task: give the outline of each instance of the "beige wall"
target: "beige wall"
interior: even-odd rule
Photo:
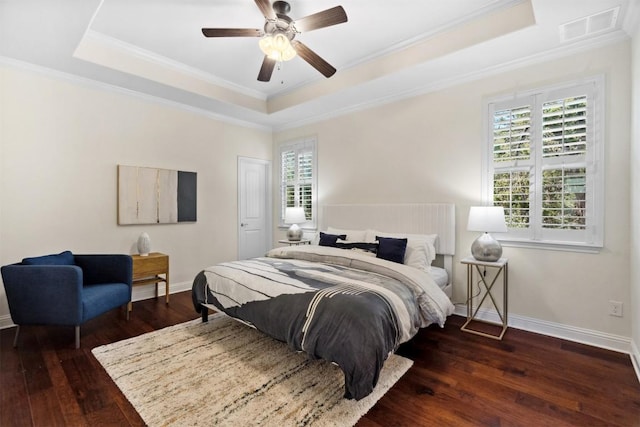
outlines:
[[[563,82],[582,76],[606,74],[606,192],[609,202],[606,206],[605,247],[599,255],[507,247],[503,254],[510,259],[510,312],[525,317],[627,337],[631,334],[630,310],[626,310],[623,319],[608,316],[608,300],[623,301],[625,307],[631,307],[629,280],[629,207],[630,43],[624,42],[604,48],[526,67],[470,83],[295,129],[280,132],[275,135],[275,144],[297,137],[313,134],[318,136],[319,182],[319,203],[451,202],[457,206],[457,255],[454,261],[454,301],[463,302],[466,296],[464,268],[457,261],[468,254],[470,245],[477,235],[466,231],[468,207],[481,202],[481,146],[483,138],[483,100],[491,96]]]
[[[141,230],[150,233],[153,249],[171,254],[172,282],[189,282],[203,266],[236,257],[236,156],[272,159],[272,137],[270,133],[233,125],[138,98],[12,68],[0,67],[0,263],[18,262],[22,257],[71,249],[76,252],[136,252],[135,241]],[[637,213],[639,194],[637,186],[630,187],[629,155],[633,153],[632,168],[638,170],[638,121],[634,121],[634,150],[630,151],[631,45],[626,42],[536,65],[296,129],[276,133],[276,143],[312,133],[318,136],[320,203],[454,202],[457,206],[457,253],[454,275],[454,300],[465,300],[464,270],[457,261],[466,254],[476,234],[465,231],[468,207],[481,202],[480,159],[483,125],[483,100],[494,95],[528,89],[601,73],[606,74],[606,187],[608,203],[606,207],[605,249],[598,255],[505,247],[505,256],[510,257],[510,309],[513,314],[625,337],[633,336],[639,342],[637,325],[632,333],[631,313],[640,311],[638,268],[629,266],[638,257],[638,225],[630,238],[630,193]],[[198,172],[198,223],[192,224],[141,226],[116,225],[116,164],[160,167]],[[607,314],[609,299],[625,303],[625,317],[616,319]],[[8,314],[3,291],[0,295],[0,322]],[[637,95],[639,78],[637,66],[634,75]],[[638,63],[637,42],[632,55]],[[632,241],[635,252],[628,253]]]
[[[79,84],[13,68],[0,67],[0,204],[0,264],[20,261],[23,257],[69,250],[78,253],[136,253],[135,241],[143,230],[151,236],[152,250],[169,253],[172,283],[190,282],[204,266],[237,257],[237,206],[236,166],[238,155],[270,160],[272,155],[272,133],[228,124],[176,108],[84,84]],[[197,172],[198,198],[198,221],[194,223],[163,225],[117,226],[117,164],[166,168]],[[4,290],[0,287],[0,321],[8,315]]]

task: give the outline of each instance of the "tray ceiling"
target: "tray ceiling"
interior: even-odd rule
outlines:
[[[504,65],[588,47],[625,38],[625,18],[634,4],[629,0],[458,0],[333,1],[290,0],[292,18],[302,17],[341,4],[348,15],[348,22],[295,36],[339,70],[328,80],[300,58],[295,58],[274,71],[271,82],[258,82],[257,77],[263,57],[256,38],[205,38],[200,31],[204,27],[231,28],[263,28],[264,18],[253,0],[17,0],[0,0],[0,60],[6,63],[31,64],[152,97],[243,124],[278,129],[297,125],[371,105],[430,90],[487,73]],[[567,28],[578,29],[581,21],[600,23],[598,27],[588,28],[578,37],[566,38]]]

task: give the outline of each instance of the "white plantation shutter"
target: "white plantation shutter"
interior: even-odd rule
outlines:
[[[550,229],[562,229],[585,230],[586,224],[586,168],[565,168],[543,169],[542,188],[542,227]]]
[[[281,164],[280,173],[281,193],[280,226],[284,225],[285,207],[303,207],[307,222],[300,225],[307,228],[316,226],[316,163],[316,138],[307,138],[307,139],[290,142],[280,146],[280,160]]]
[[[493,147],[494,161],[503,161],[526,160],[530,158],[531,126],[531,105],[519,106],[521,107],[503,109],[494,113],[493,122]]]
[[[501,237],[503,241],[526,242],[553,245],[602,247],[603,238],[603,173],[601,161],[603,154],[601,131],[603,92],[603,78],[595,78],[585,83],[531,92],[501,100],[489,101],[488,108],[490,125],[487,146],[486,179],[488,202],[504,207],[509,232]]]
[[[543,150],[542,154],[543,158],[555,156],[580,155],[586,154],[587,148],[587,96],[580,96],[578,97],[563,98],[545,102],[542,106],[542,144]]]
[[[492,113],[492,161],[494,166],[493,183],[494,205],[504,207],[507,226],[514,228],[529,228],[529,173],[530,167],[533,163],[531,156],[531,118],[532,100],[525,99],[518,102],[506,103]]]

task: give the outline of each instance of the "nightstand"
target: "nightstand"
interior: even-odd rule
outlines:
[[[133,286],[137,286],[155,283],[155,297],[158,298],[158,282],[165,282],[165,303],[169,304],[169,256],[158,252],[153,252],[146,256],[138,255],[132,255],[133,265]],[[128,310],[131,311],[131,303],[129,303]]]
[[[467,257],[460,262],[467,265],[467,320],[460,329],[464,331],[491,338],[501,340],[506,332],[508,325],[508,259],[502,258],[495,262],[479,261],[472,257]],[[487,296],[495,309],[501,321],[500,323],[493,322],[477,318],[478,312],[482,305],[487,300]],[[500,331],[497,335],[473,329],[469,326],[473,322],[478,322],[501,327]],[[499,292],[493,288],[500,276],[502,276],[502,305],[500,309],[493,295]],[[477,295],[473,295],[474,274],[479,288]],[[478,304],[474,307],[474,301],[479,301]],[[487,272],[490,272],[489,277],[487,277]]]
[[[287,244],[291,246],[292,245],[299,245],[310,244],[311,241],[308,239],[303,239],[296,241],[295,241],[284,239],[280,240],[277,241],[280,243]]]

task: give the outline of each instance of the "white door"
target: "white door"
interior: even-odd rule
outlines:
[[[271,165],[270,161],[240,157],[238,157],[238,210],[239,214],[238,231],[238,259],[245,259],[263,256],[272,247],[271,212]]]

